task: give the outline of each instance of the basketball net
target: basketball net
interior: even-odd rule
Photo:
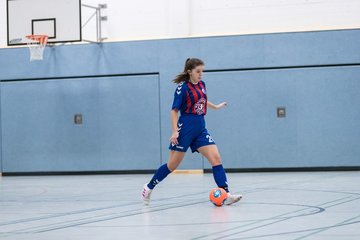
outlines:
[[[30,51],[30,61],[39,60],[43,60],[43,54],[45,47],[47,43],[48,37],[47,35],[28,35],[25,37],[29,39],[27,43]]]

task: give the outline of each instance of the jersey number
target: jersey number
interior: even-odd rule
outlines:
[[[208,138],[209,143],[215,142],[214,141],[210,135],[206,135],[207,140]]]

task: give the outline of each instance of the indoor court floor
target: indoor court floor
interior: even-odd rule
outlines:
[[[243,199],[235,205],[220,207],[213,206],[208,200],[208,193],[214,186],[212,174],[172,174],[159,185],[152,195],[152,201],[149,206],[144,206],[139,198],[143,184],[151,178],[151,174],[133,175],[84,175],[0,177],[0,239],[18,240],[93,239],[157,239],[255,239],[276,240],[291,239],[356,240],[360,239],[360,172],[298,172],[254,173],[231,173],[227,175],[232,192],[243,193]]]

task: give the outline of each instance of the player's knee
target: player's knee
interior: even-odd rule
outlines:
[[[175,164],[167,163],[168,170],[169,169],[172,173],[175,169],[176,171],[177,165]]]
[[[220,154],[214,154],[212,158],[212,164],[213,166],[221,164],[221,158]]]

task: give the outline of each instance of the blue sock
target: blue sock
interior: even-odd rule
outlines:
[[[222,165],[220,164],[221,165],[213,166],[212,169],[214,178],[216,183],[219,188],[223,188],[226,192],[229,192],[228,187],[227,180],[226,176],[225,171]]]
[[[163,164],[155,173],[153,177],[150,182],[149,182],[147,186],[151,189],[152,189],[160,182],[167,177],[168,174],[172,172],[168,169],[167,164]]]

